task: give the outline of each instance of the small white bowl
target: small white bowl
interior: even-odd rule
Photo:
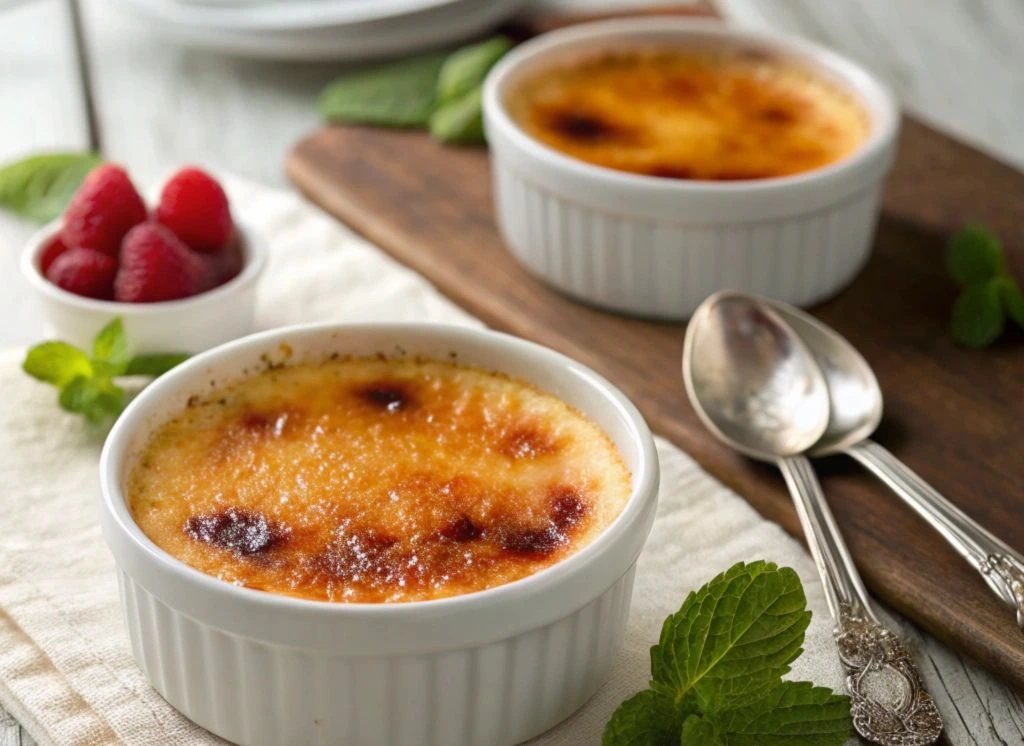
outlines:
[[[128,303],[94,299],[76,295],[53,285],[42,273],[39,261],[41,252],[63,225],[59,218],[38,231],[29,239],[21,259],[22,273],[33,288],[43,308],[50,332],[57,338],[88,350],[97,332],[116,316],[122,318],[130,354],[183,352],[193,354],[252,332],[256,284],[266,264],[266,249],[258,234],[242,225],[235,225],[242,242],[244,261],[242,272],[222,285],[189,298],[155,303]]]
[[[156,690],[189,718],[222,737],[241,744],[357,744],[361,746],[476,746],[520,743],[550,728],[579,708],[605,680],[621,646],[629,612],[635,563],[654,520],[659,477],[657,453],[649,430],[635,407],[612,384],[577,362],[541,346],[495,332],[437,325],[317,325],[273,330],[230,343],[193,358],[154,382],[120,416],[106,442],[100,462],[102,532],[115,558],[121,595],[134,657]],[[539,573],[489,590],[432,601],[386,604],[342,604],[298,599],[230,585],[189,567],[157,547],[134,523],[124,493],[125,476],[153,429],[184,408],[189,397],[282,360],[287,349],[289,362],[321,361],[334,354],[449,357],[524,379],[579,409],[611,437],[632,473],[633,491],[620,516],[588,546]]]
[[[858,65],[819,46],[791,37],[731,28],[713,21],[658,16],[585,24],[545,34],[514,49],[495,66],[486,80],[483,107],[491,157],[498,224],[507,246],[526,268],[565,293],[607,308],[653,318],[684,319],[712,292],[725,288],[772,297],[798,305],[810,305],[831,296],[851,281],[867,260],[877,222],[883,181],[893,161],[899,124],[898,106],[887,88]],[[733,182],[687,181],[626,173],[582,162],[544,145],[523,131],[506,110],[505,99],[523,78],[595,50],[642,45],[737,45],[801,63],[852,95],[868,115],[872,128],[866,141],[849,157],[819,169],[787,177]]]

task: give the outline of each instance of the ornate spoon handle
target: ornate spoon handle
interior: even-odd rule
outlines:
[[[1018,625],[1024,630],[1024,557],[996,537],[968,516],[882,446],[868,439],[847,449],[847,453],[856,459],[877,476],[934,528],[978,571],[995,594],[1005,603],[1015,610]]]
[[[826,599],[835,623],[834,631],[841,661],[847,670],[846,686],[851,698],[851,710],[856,731],[866,740],[885,746],[921,746],[934,743],[942,731],[942,721],[931,697],[925,690],[911,656],[899,638],[882,625],[873,612],[868,595],[829,508],[809,460],[803,456],[779,459],[778,464],[793,497],[797,512],[825,590]]]

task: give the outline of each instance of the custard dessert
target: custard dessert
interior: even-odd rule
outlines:
[[[689,180],[728,181],[782,177],[813,170],[844,159],[861,145],[869,133],[869,120],[860,106],[848,95],[805,67],[757,51],[725,50],[688,51],[657,48],[631,48],[598,53],[540,71],[513,88],[505,103],[511,115],[528,134],[558,151],[591,164],[642,175]]]
[[[161,549],[200,571],[237,585],[301,598],[345,602],[398,602],[436,599],[498,586],[538,572],[584,547],[618,516],[631,493],[631,476],[615,446],[601,429],[572,407],[526,383],[489,371],[445,361],[351,358],[269,369],[192,398],[185,410],[157,428],[133,462],[126,484],[131,513],[139,526]]]

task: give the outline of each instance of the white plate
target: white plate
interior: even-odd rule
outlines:
[[[176,0],[128,0],[142,12],[157,20],[168,23],[236,31],[255,30],[313,29],[325,26],[344,25],[395,18],[455,4],[459,4],[461,0],[295,0],[287,2],[251,2],[247,4],[225,3],[206,4]]]
[[[525,0],[450,0],[443,6],[403,16],[370,22],[330,25],[308,29],[273,29],[269,30],[225,29],[192,24],[167,22],[146,13],[143,4],[152,0],[119,0],[122,6],[151,23],[154,29],[166,37],[184,45],[239,56],[289,60],[364,60],[412,53],[467,39],[496,26],[515,13]]]

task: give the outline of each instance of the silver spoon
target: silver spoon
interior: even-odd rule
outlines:
[[[930,695],[925,690],[912,658],[899,639],[879,622],[805,453],[825,434],[830,418],[829,392],[825,380],[811,352],[778,315],[752,297],[724,291],[712,295],[696,310],[687,328],[683,354],[683,376],[687,394],[702,422],[722,441],[748,456],[776,464],[783,473],[825,590],[826,600],[834,621],[839,656],[847,672],[846,682],[855,728],[865,739],[884,746],[908,746],[934,743],[942,729],[941,718]]]
[[[825,377],[830,394],[831,414],[827,430],[812,450],[813,456],[844,452],[856,459],[885,483],[926,521],[935,528],[982,577],[995,594],[1015,611],[1017,624],[1024,629],[1024,557],[969,517],[882,446],[869,439],[881,420],[883,408],[882,393],[876,378],[866,361],[846,339],[815,318],[787,304],[761,299],[798,334],[814,355]]]

